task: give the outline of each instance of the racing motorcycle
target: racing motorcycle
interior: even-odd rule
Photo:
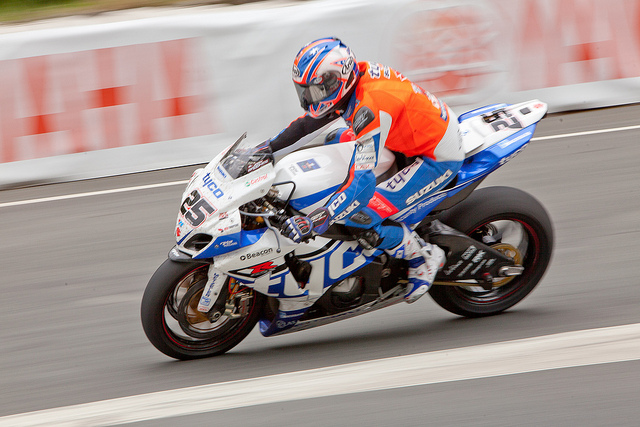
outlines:
[[[407,285],[407,261],[390,257],[380,250],[358,244],[358,236],[338,220],[323,234],[298,245],[282,234],[283,223],[289,216],[307,214],[324,203],[343,182],[356,142],[315,146],[293,152],[276,162],[268,147],[251,145],[244,135],[204,167],[194,172],[183,195],[175,229],[176,245],[149,281],[142,298],[141,321],[148,340],[161,352],[176,359],[194,359],[222,354],[240,343],[258,323],[263,336],[285,334],[331,323],[400,303]],[[459,316],[478,317],[497,314],[517,304],[537,286],[550,262],[553,244],[553,228],[546,210],[534,197],[520,190],[508,187],[477,188],[486,176],[520,153],[531,140],[537,124],[547,112],[547,104],[536,100],[515,105],[495,104],[462,114],[459,119],[466,159],[454,179],[441,190],[429,195],[433,182],[411,196],[413,203],[402,211],[388,212],[390,219],[406,224],[428,242],[435,243],[446,252],[446,262],[428,293],[438,305]],[[383,149],[375,173],[380,186],[409,171],[412,166],[401,167],[391,151]]]

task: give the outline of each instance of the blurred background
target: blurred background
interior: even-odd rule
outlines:
[[[387,64],[446,101],[457,113],[494,102],[519,102],[534,98],[545,99],[553,112],[635,103],[640,96],[640,27],[637,1],[564,0],[560,1],[526,0],[515,2],[506,8],[498,1],[352,0],[238,2],[235,6],[227,3],[115,0],[39,1],[3,1],[0,12],[8,22],[0,26],[0,189],[33,183],[105,176],[201,163],[245,131],[256,141],[270,138],[301,113],[290,79],[291,60],[304,43],[329,34],[341,37],[360,59]],[[23,22],[46,14],[50,19]]]
[[[17,425],[2,418],[7,415],[172,389],[376,359],[583,330],[640,323],[640,296],[637,240],[640,235],[640,172],[640,0],[319,0],[242,2],[122,0],[5,0],[0,3],[0,288],[0,425]],[[494,102],[512,103],[537,98],[549,104],[551,114],[542,121],[530,146],[482,184],[515,186],[533,194],[547,207],[557,231],[553,264],[540,285],[525,301],[503,315],[484,319],[459,319],[427,299],[301,333],[265,339],[256,332],[223,357],[186,363],[169,360],[150,345],[140,327],[139,304],[146,283],[174,243],[172,234],[181,193],[194,168],[206,162],[245,131],[257,142],[271,137],[302,113],[291,80],[291,63],[302,44],[325,35],[339,36],[362,59],[387,64],[446,101],[456,113]],[[230,425],[497,425],[636,426],[640,413],[636,401],[640,362],[630,361],[314,399],[136,423],[153,426],[214,420]]]

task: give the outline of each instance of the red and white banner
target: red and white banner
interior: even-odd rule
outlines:
[[[197,55],[197,38],[168,41],[0,61],[0,138],[1,142],[0,162],[6,162],[185,138],[215,133],[216,129],[202,89],[205,83],[203,66]]]
[[[537,90],[542,92],[553,110],[587,107],[640,101],[640,2],[636,0],[522,0],[509,2],[499,1],[416,1],[408,2],[389,32],[388,47],[391,61],[409,77],[449,101],[450,105],[478,104],[501,97],[522,99],[519,94]],[[608,81],[624,85],[623,79],[637,79],[625,83],[631,93],[625,93],[612,86],[607,87],[614,92],[609,97],[605,92]],[[598,84],[590,86],[576,86],[592,83]]]
[[[30,181],[82,178],[204,162],[246,130],[255,140],[271,137],[301,113],[290,79],[290,65],[297,51],[305,42],[328,35],[337,35],[354,50],[358,58],[388,64],[447,101],[457,113],[492,102],[517,102],[536,97],[545,100],[553,111],[640,102],[640,0],[396,0],[321,0],[260,8],[198,8],[196,13],[103,23],[97,17],[93,24],[0,34],[0,188]]]

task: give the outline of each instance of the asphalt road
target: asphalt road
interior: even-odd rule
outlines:
[[[640,214],[640,128],[619,131],[535,141],[521,154],[486,180],[483,185],[510,185],[530,192],[546,206],[555,224],[556,242],[553,264],[539,287],[522,303],[502,315],[484,319],[462,319],[443,310],[427,297],[412,305],[401,304],[375,313],[296,334],[264,338],[256,331],[228,354],[207,360],[179,362],[167,358],[148,343],[139,322],[139,306],[145,284],[173,244],[173,231],[182,185],[4,207],[2,203],[189,179],[193,167],[6,191],[0,192],[1,259],[0,338],[0,416],[187,387],[364,361],[605,327],[640,323]],[[640,361],[635,360],[334,396],[256,406],[138,423],[145,426],[202,424],[279,426],[284,425],[497,425],[636,426],[640,417]],[[640,105],[548,116],[539,126],[536,137],[640,125]]]

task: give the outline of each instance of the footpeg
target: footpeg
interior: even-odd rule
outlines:
[[[500,268],[498,272],[499,276],[504,277],[508,277],[521,275],[524,270],[524,266],[515,265],[513,266],[504,266]]]

